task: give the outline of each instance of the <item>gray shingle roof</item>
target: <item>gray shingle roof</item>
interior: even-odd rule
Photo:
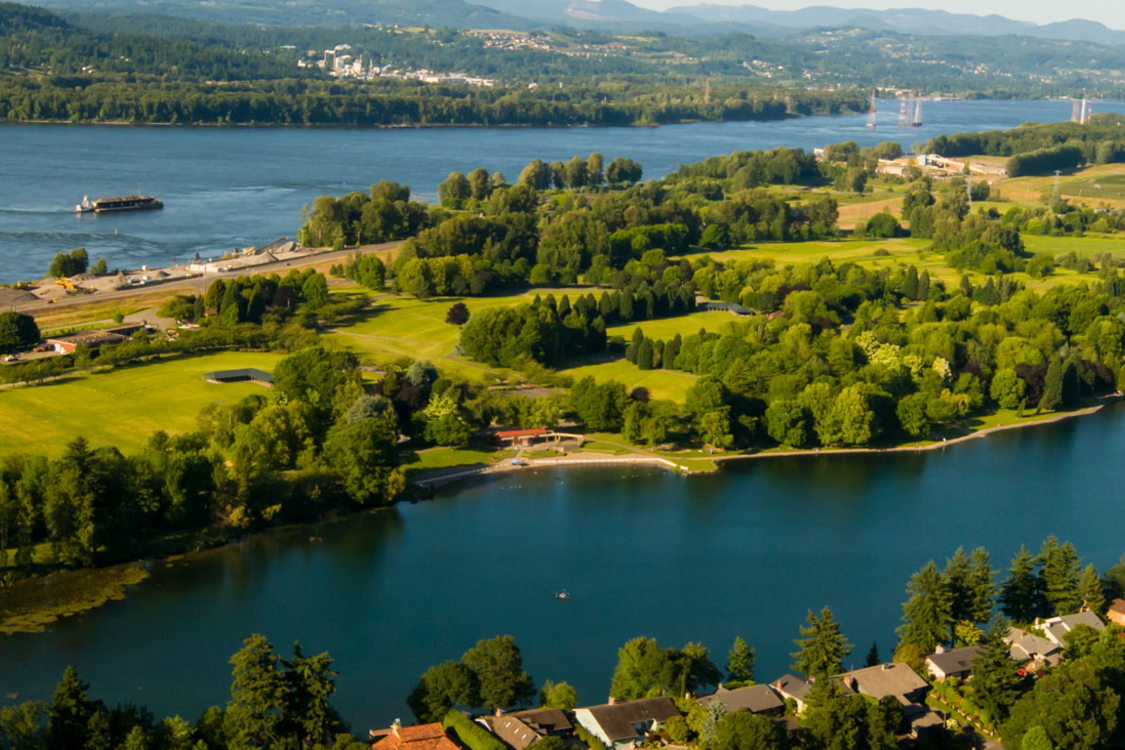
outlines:
[[[784,709],[784,702],[773,689],[767,685],[760,684],[728,690],[721,685],[714,694],[699,698],[699,702],[705,706],[716,700],[722,703],[728,712],[732,712],[745,709],[757,713]]]
[[[669,698],[662,697],[586,707],[610,740],[614,741],[625,740],[640,736],[636,725],[645,725],[655,721],[661,724],[674,716],[680,715],[674,704]]]

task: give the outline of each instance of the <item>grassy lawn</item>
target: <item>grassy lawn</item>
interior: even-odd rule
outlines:
[[[1043,252],[1058,256],[1073,252],[1080,257],[1088,257],[1108,252],[1118,257],[1125,256],[1125,235],[1103,235],[1090,233],[1083,237],[1063,236],[1049,236],[1021,234],[1026,249],[1033,253]]]
[[[499,307],[509,307],[531,302],[537,294],[544,296],[552,292],[558,297],[568,293],[572,299],[589,290],[582,288],[571,289],[539,289],[520,294],[494,297],[448,297],[425,300],[404,296],[388,296],[377,300],[371,308],[350,323],[339,326],[330,338],[365,359],[379,364],[401,358],[428,359],[442,370],[455,373],[461,377],[480,380],[485,373],[492,372],[504,375],[509,371],[491,368],[454,355],[460,335],[459,327],[446,323],[445,318],[450,307],[462,300],[472,312]]]
[[[571,376],[576,380],[590,375],[599,381],[616,380],[625,384],[628,389],[642,386],[648,389],[652,397],[658,399],[670,399],[680,402],[684,400],[687,390],[691,388],[697,378],[693,374],[664,370],[653,370],[643,371],[624,359],[595,364],[578,366],[560,370],[561,373]]]
[[[638,327],[650,338],[669,341],[678,333],[683,337],[697,333],[702,328],[714,333],[726,333],[733,324],[746,319],[724,311],[713,311],[709,312],[694,312],[687,315],[643,321],[635,321],[624,325],[614,326],[607,329],[608,337],[621,336],[627,341],[631,339],[634,329]]]
[[[408,476],[412,474],[430,470],[479,464],[491,464],[501,459],[515,455],[514,451],[489,450],[469,447],[465,448],[436,447],[403,454],[403,466]]]
[[[226,352],[215,354],[171,359],[93,373],[80,374],[38,386],[0,390],[0,422],[6,427],[0,434],[0,453],[33,452],[55,456],[61,453],[67,442],[80,435],[85,437],[94,445],[114,445],[127,454],[143,446],[153,431],[183,432],[194,428],[196,416],[202,407],[216,401],[236,401],[250,394],[270,395],[269,389],[249,383],[216,385],[203,382],[202,374],[211,370],[250,367],[272,370],[281,355],[267,353]]]

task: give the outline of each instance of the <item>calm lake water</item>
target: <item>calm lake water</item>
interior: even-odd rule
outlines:
[[[1081,555],[1104,571],[1125,552],[1121,539],[1121,487],[1125,485],[1125,404],[1095,416],[994,436],[926,454],[772,459],[729,464],[720,474],[686,478],[654,470],[576,470],[523,473],[445,491],[437,500],[307,528],[257,536],[240,545],[200,554],[166,569],[162,564],[127,599],[55,625],[48,633],[0,637],[0,692],[47,698],[66,664],[73,664],[105,701],[142,701],[160,715],[176,712],[193,719],[209,704],[225,701],[231,680],[227,658],[250,632],[262,632],[284,652],[298,639],[307,651],[330,650],[340,671],[336,704],[357,731],[386,725],[396,717],[409,718],[404,698],[428,665],[457,657],[479,639],[506,632],[515,636],[532,677],[573,683],[583,703],[604,701],[620,644],[639,633],[656,637],[667,646],[702,640],[722,664],[734,636],[741,635],[758,648],[758,678],[771,679],[789,668],[789,654],[808,609],[830,605],[856,649],[849,663],[860,664],[873,640],[890,655],[907,577],[932,557],[941,562],[958,547],[988,546],[997,567],[1004,567],[1022,542],[1034,548],[1051,532],[1076,544]],[[552,598],[563,587],[574,595],[568,603]]]
[[[35,278],[44,274],[54,253],[80,246],[114,266],[166,265],[198,253],[207,258],[236,246],[261,245],[283,236],[295,236],[302,208],[320,195],[367,189],[372,183],[385,178],[409,184],[423,198],[433,199],[438,185],[452,170],[468,171],[481,166],[514,179],[530,159],[559,160],[600,150],[608,159],[619,155],[638,159],[649,177],[662,175],[677,165],[736,150],[789,146],[809,149],[851,139],[867,146],[883,140],[898,140],[907,148],[936,134],[1014,127],[1026,121],[1053,122],[1070,118],[1069,102],[925,102],[923,128],[897,129],[897,100],[879,103],[880,125],[873,133],[865,127],[866,115],[814,117],[778,122],[702,123],[651,128],[306,130],[300,129],[201,129],[157,127],[0,125],[0,281]],[[167,206],[161,211],[78,217],[70,211],[86,194],[96,198],[139,191],[161,197]],[[1096,110],[1125,112],[1125,104],[1098,102]]]

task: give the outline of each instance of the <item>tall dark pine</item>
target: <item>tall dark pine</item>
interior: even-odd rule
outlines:
[[[1025,547],[1021,546],[1019,551],[1012,561],[1008,576],[1001,585],[1000,601],[1002,610],[1007,617],[1018,623],[1029,623],[1036,617],[1041,608],[1041,593],[1039,580],[1035,573],[1034,559]]]
[[[971,663],[973,692],[979,705],[991,713],[996,724],[1005,719],[1019,695],[1021,678],[1018,673],[1019,664],[1010,659],[1008,644],[1003,641],[1009,629],[1009,623],[1003,616],[997,615],[980,644],[981,650]]]
[[[963,548],[959,546],[952,557],[947,561],[943,576],[950,595],[951,607],[950,615],[954,621],[969,620],[971,615],[973,600],[971,585],[972,565]]]

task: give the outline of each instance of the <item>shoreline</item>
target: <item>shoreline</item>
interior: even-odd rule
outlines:
[[[985,437],[995,433],[1041,426],[1099,413],[1108,405],[1125,399],[1125,393],[1117,393],[1102,398],[1099,403],[1069,412],[1057,413],[1024,423],[996,425],[954,438],[922,445],[900,445],[882,448],[803,449],[693,457],[666,457],[638,449],[627,455],[592,451],[540,459],[520,458],[521,463],[514,464],[509,460],[487,465],[460,465],[425,471],[408,481],[408,486],[428,491],[446,488],[463,480],[531,470],[578,467],[651,466],[687,476],[717,473],[724,462],[771,458],[927,452]],[[0,635],[41,632],[58,620],[93,610],[109,601],[124,598],[132,586],[143,584],[146,574],[109,587],[112,592],[102,597],[85,598],[74,595],[70,601],[56,602],[37,608],[20,608],[0,622]],[[146,571],[154,565],[171,565],[192,553],[205,553],[236,540],[228,540],[215,546],[134,560],[101,568],[82,568],[17,580],[8,586],[21,589],[40,587],[44,581],[61,579],[68,582],[118,571]],[[262,529],[251,534],[275,532],[279,529],[307,527],[311,522],[297,522]],[[403,502],[416,502],[422,498],[403,497],[385,508],[389,509]],[[712,465],[706,468],[692,468],[690,462],[706,462]],[[360,513],[375,512],[384,508],[356,510]],[[350,513],[329,516],[337,519]]]
[[[532,456],[522,456],[520,464],[498,463],[470,468],[465,465],[428,470],[409,480],[407,484],[426,489],[444,488],[464,479],[544,468],[563,468],[579,466],[649,465],[667,469],[686,476],[716,473],[725,462],[794,457],[807,457],[849,455],[873,455],[897,453],[923,453],[942,449],[1001,432],[1033,428],[1099,413],[1108,405],[1125,399],[1125,393],[1118,392],[1102,398],[1099,403],[1071,411],[1050,414],[1024,423],[1002,424],[984,428],[956,437],[914,445],[904,444],[885,447],[821,448],[797,449],[771,449],[766,451],[694,457],[664,456],[638,448],[630,454],[614,454],[599,452],[579,452],[560,457],[536,459]],[[714,468],[691,468],[691,462],[707,462],[715,464]]]

